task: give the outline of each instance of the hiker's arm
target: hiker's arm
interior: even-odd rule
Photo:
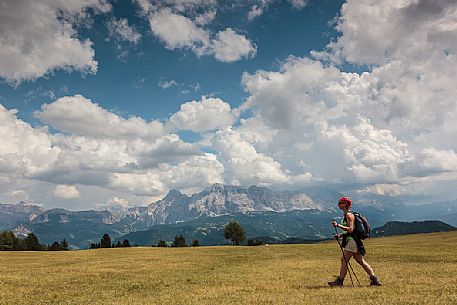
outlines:
[[[349,232],[347,233],[352,233],[354,229],[354,224],[355,216],[352,214],[348,213],[346,216],[347,221],[348,225],[349,226],[344,226],[340,224],[338,224],[335,226],[343,230]]]

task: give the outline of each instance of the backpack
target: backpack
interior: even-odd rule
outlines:
[[[356,237],[362,240],[366,239],[368,237],[369,239],[370,235],[371,227],[366,217],[361,214],[356,212],[352,212],[352,213],[355,217],[355,228],[354,232],[355,236]]]

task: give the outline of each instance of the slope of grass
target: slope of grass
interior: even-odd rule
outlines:
[[[384,287],[368,287],[369,279],[354,261],[353,266],[363,285],[352,289],[348,278],[344,288],[328,288],[326,282],[339,272],[340,251],[336,242],[302,245],[282,245],[251,247],[144,248],[103,249],[65,252],[0,252],[0,304],[214,304],[457,304],[457,232],[449,232],[373,239],[366,242],[368,253],[366,258],[384,283]]]

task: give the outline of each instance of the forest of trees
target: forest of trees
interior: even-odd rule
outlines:
[[[40,243],[37,237],[34,233],[30,233],[24,238],[19,238],[15,236],[14,232],[10,231],[2,231],[0,234],[0,251],[57,251],[68,250],[68,242],[64,239],[61,243],[57,242],[57,241],[50,245],[45,245]]]
[[[131,247],[129,240],[125,239],[121,242],[122,241],[119,241],[115,244],[111,242],[111,237],[108,235],[110,234],[104,234],[101,239],[100,242],[101,243],[91,243],[90,248],[90,249],[105,248],[116,248],[127,247]]]
[[[185,237],[181,234],[180,236],[176,235],[174,240],[171,244],[170,246],[173,247],[186,247],[188,246],[186,243]],[[160,239],[157,244],[158,245],[151,245],[154,247],[167,247],[169,246],[164,239]],[[201,245],[197,239],[194,239],[191,244],[192,247],[196,247]]]

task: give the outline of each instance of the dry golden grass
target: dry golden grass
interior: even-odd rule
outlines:
[[[279,245],[251,247],[145,248],[104,249],[64,252],[0,252],[0,304],[221,304],[457,304],[457,232],[372,239],[365,243],[368,251],[366,258],[385,285],[381,287],[368,287],[369,279],[360,267],[353,261],[353,266],[363,286],[352,288],[348,277],[344,288],[328,288],[326,282],[339,272],[340,251],[335,241],[309,245]]]

